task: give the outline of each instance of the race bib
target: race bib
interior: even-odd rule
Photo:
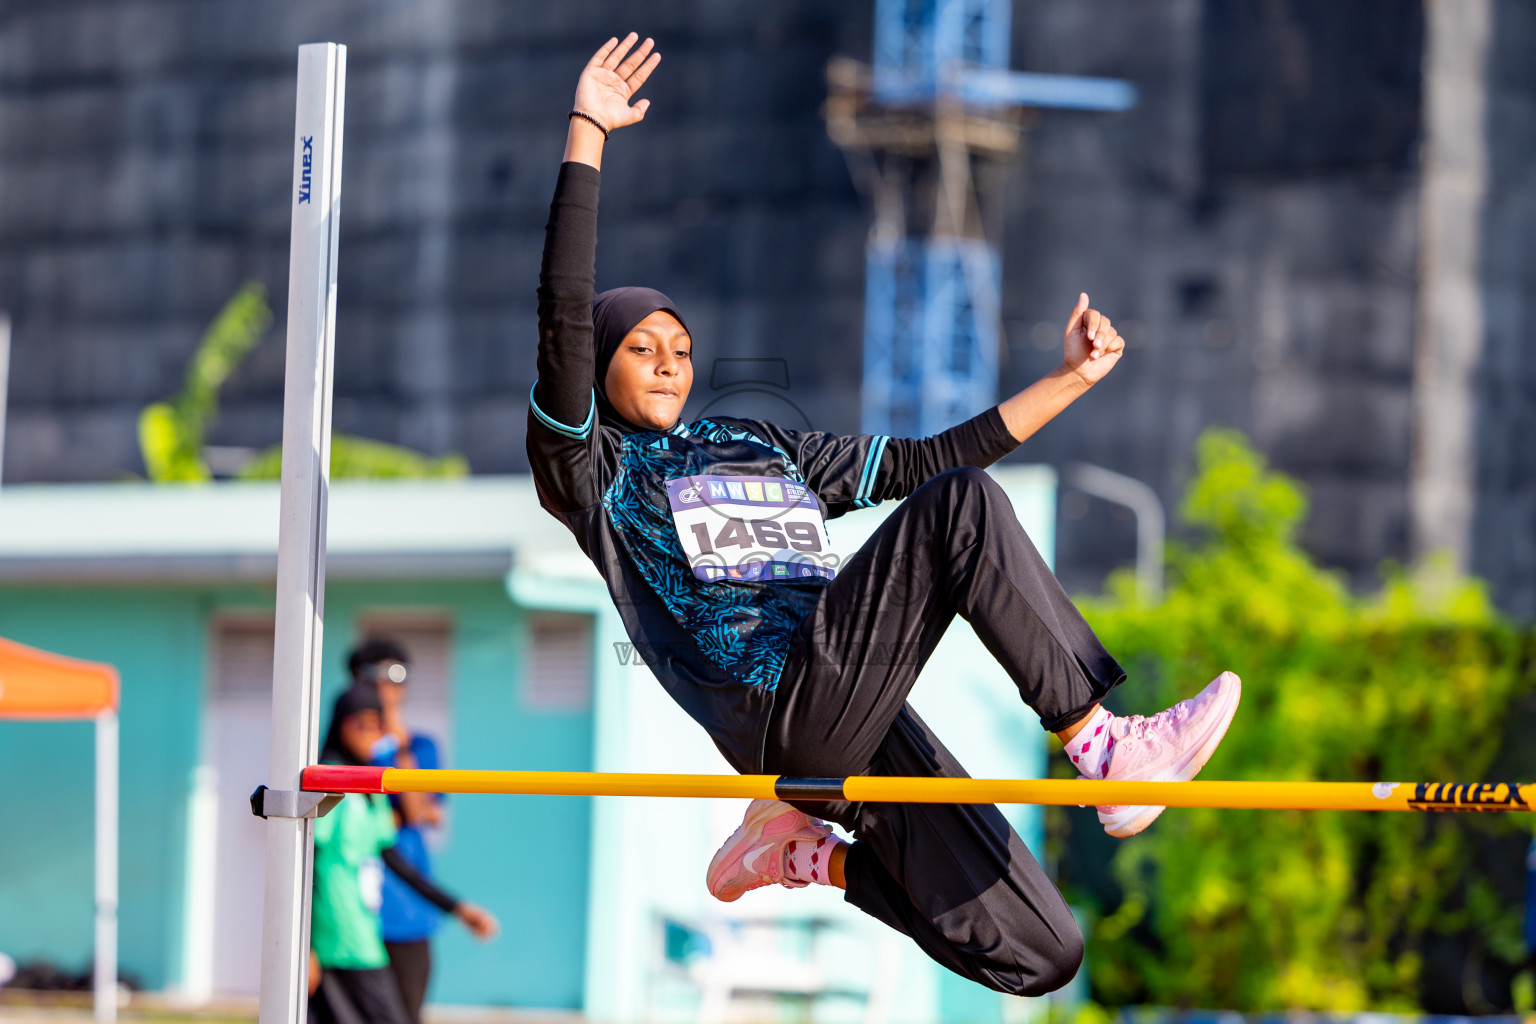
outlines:
[[[384,881],[383,863],[378,858],[368,858],[358,866],[357,878],[361,899],[365,908],[371,912],[378,912],[382,904],[382,893]]]
[[[831,546],[817,498],[805,485],[776,477],[699,475],[667,481],[668,498],[679,540],[696,577],[709,581],[781,582],[816,577],[834,579],[840,559]]]

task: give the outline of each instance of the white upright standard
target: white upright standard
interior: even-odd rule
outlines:
[[[95,720],[95,907],[94,942],[94,1017],[96,1024],[114,1024],[117,1018],[118,981],[117,974],[119,723],[116,708],[107,708],[97,713]]]
[[[271,760],[267,782],[274,787],[298,791],[302,770],[315,761],[318,742],[318,708],[323,610],[326,529],[346,50],[335,43],[301,45],[299,50],[288,309],[272,711]],[[261,968],[260,1024],[303,1024],[306,1018],[313,818],[268,818]]]

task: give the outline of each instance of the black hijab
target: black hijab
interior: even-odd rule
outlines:
[[[348,717],[363,711],[372,710],[382,715],[383,707],[376,684],[362,683],[351,686],[340,694],[335,702],[329,727],[320,758],[321,763],[352,765],[357,766],[367,764],[351,754],[341,739],[341,726]]]
[[[641,428],[626,420],[614,409],[605,392],[605,380],[608,367],[627,334],[646,317],[657,311],[664,311],[676,318],[686,332],[687,326],[672,300],[657,290],[641,287],[620,287],[600,293],[595,298],[593,308],[593,334],[595,351],[594,388],[600,421],[624,433],[655,432],[652,428]]]

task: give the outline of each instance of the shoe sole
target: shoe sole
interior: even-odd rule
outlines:
[[[706,872],[706,884],[711,895],[723,902],[734,902],[747,892],[764,884],[756,873],[744,870],[725,877],[729,866],[740,863],[746,847],[762,844],[761,825],[785,812],[781,801],[759,798],[750,805],[741,825],[726,841],[713,857]]]
[[[1217,717],[1214,726],[1192,756],[1181,765],[1160,774],[1151,781],[1165,781],[1182,782],[1192,780],[1206,764],[1221,742],[1235,715],[1241,696],[1241,681],[1233,672],[1223,671],[1215,681],[1230,677],[1232,684],[1223,698],[1226,702]],[[1167,808],[1162,806],[1129,808],[1112,815],[1099,814],[1099,819],[1108,834],[1116,838],[1128,838],[1144,830]]]

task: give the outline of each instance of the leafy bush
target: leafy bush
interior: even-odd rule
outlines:
[[[140,412],[139,435],[141,451],[150,479],[159,482],[194,482],[212,479],[203,452],[205,435],[217,413],[219,390],[270,325],[272,317],[262,284],[249,281],[229,300],[206,331],[186,373],[182,392],[174,400],[152,404]]]
[[[242,286],[223,308],[206,331],[188,369],[182,392],[171,401],[154,403],[141,411],[138,427],[141,452],[149,478],[156,482],[208,482],[214,478],[205,458],[204,442],[217,415],[219,390],[254,347],[273,320],[263,285],[253,281]],[[368,439],[332,434],[330,470],[331,479],[458,478],[469,474],[467,459],[453,452],[436,459],[408,448]],[[281,475],[281,444],[256,453],[237,475],[246,480],[278,480]]]
[[[434,458],[400,446],[344,435],[333,435],[331,443],[330,479],[399,479],[460,478],[468,475],[469,467],[463,456],[452,453]],[[259,453],[239,471],[238,478],[245,480],[279,480],[281,475],[281,446],[274,446]]]
[[[1532,683],[1531,639],[1500,618],[1476,583],[1433,568],[1413,576],[1394,570],[1379,595],[1354,597],[1340,577],[1315,565],[1295,541],[1307,504],[1299,485],[1268,470],[1240,434],[1211,430],[1198,443],[1198,472],[1183,502],[1182,516],[1207,535],[1203,544],[1171,551],[1169,592],[1155,607],[1139,600],[1130,574],[1114,576],[1105,598],[1082,602],[1088,619],[1140,684],[1122,694],[1148,712],[1188,696],[1224,668],[1244,678],[1243,707],[1203,776],[1216,779],[1480,781],[1494,758],[1511,698]],[[1096,994],[1108,1001],[1263,1010],[1285,1007],[1324,1010],[1415,1009],[1426,937],[1477,929],[1489,955],[1513,963],[1521,956],[1518,911],[1471,871],[1473,845],[1489,833],[1530,828],[1525,816],[1175,810],[1146,833],[1117,847],[1112,866],[1125,898],[1095,923],[1089,954]]]

